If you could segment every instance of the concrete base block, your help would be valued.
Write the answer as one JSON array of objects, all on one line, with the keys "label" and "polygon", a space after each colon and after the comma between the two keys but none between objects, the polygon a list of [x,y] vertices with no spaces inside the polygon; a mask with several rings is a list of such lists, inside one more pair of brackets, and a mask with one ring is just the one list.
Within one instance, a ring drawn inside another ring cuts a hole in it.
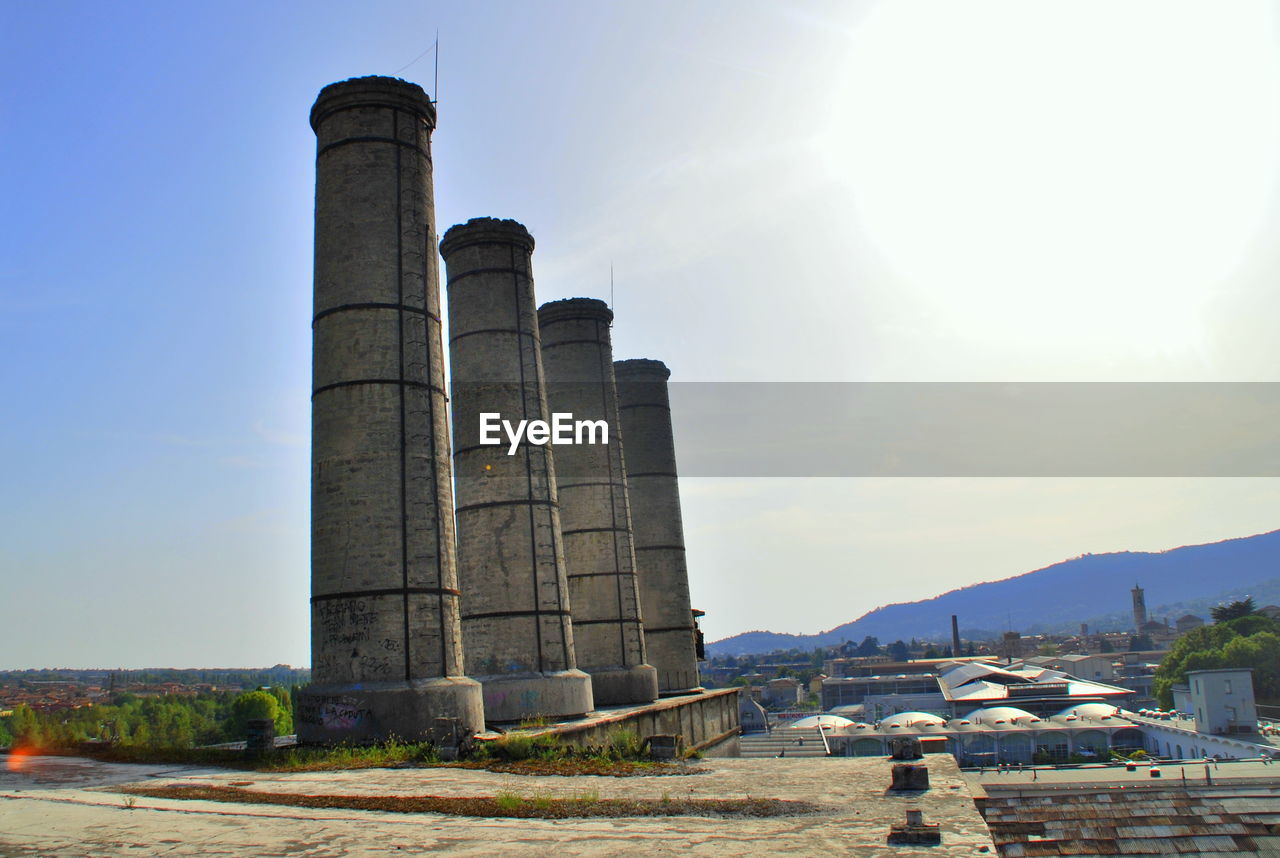
[{"label": "concrete base block", "polygon": [[485,727],[481,684],[468,677],[440,677],[405,682],[371,682],[323,686],[313,685],[305,687],[299,694],[297,731],[299,742],[305,744],[369,744],[394,738],[410,741],[431,740],[435,718],[457,718],[462,728],[471,733],[480,732]]},{"label": "concrete base block", "polygon": [[591,677],[595,706],[615,706],[648,703],[658,700],[658,671],[647,663],[628,668],[587,668],[587,672]]},{"label": "concrete base block", "polygon": [[892,767],[890,791],[921,791],[929,789],[929,774],[928,769],[925,765],[902,764],[896,764]]},{"label": "concrete base block", "polygon": [[512,722],[535,718],[560,719],[583,715],[594,709],[593,686],[591,676],[575,669],[556,672],[481,676],[477,677],[483,688],[484,712],[486,721],[499,723]]}]

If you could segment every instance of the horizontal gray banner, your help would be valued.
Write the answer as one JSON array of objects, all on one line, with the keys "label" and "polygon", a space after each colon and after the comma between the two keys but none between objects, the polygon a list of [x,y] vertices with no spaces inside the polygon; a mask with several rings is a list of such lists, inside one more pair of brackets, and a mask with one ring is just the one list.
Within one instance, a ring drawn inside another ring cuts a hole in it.
[{"label": "horizontal gray banner", "polygon": [[[664,382],[648,380],[620,386],[622,407],[666,410],[669,401],[679,475],[690,477],[1280,477],[1280,383],[832,383]],[[494,442],[505,472],[509,453],[529,442],[526,434],[518,441],[496,428],[494,413],[512,421],[537,417],[546,402],[565,419],[598,421],[606,412],[598,384],[552,382],[541,399],[537,385],[503,382],[453,384],[454,420],[466,413],[465,426],[455,425],[455,452]],[[631,459],[641,439],[629,443],[623,426],[608,426],[609,443],[622,434],[624,455]],[[562,424],[560,438],[580,437],[577,422]],[[480,412],[488,413],[489,435],[482,441]],[[652,413],[642,424],[652,433],[656,425]],[[592,476],[565,473],[558,478]]]},{"label": "horizontal gray banner", "polygon": [[669,384],[679,470],[684,477],[1280,477],[1280,383],[688,383]]}]

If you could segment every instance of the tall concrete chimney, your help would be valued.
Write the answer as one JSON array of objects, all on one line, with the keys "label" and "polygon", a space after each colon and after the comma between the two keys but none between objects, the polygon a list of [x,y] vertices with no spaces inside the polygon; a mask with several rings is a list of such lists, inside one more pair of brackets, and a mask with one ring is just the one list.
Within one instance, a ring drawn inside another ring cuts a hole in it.
[{"label": "tall concrete chimney", "polygon": [[463,675],[452,510],[452,497],[435,239],[430,140],[437,114],[421,87],[391,77],[362,77],[331,85],[321,91],[309,117],[317,138],[313,341],[312,448],[312,683],[300,697],[298,733],[303,743],[428,738],[436,717],[457,718],[466,731],[484,728],[480,685]]},{"label": "tall concrete chimney", "polygon": [[551,447],[522,441],[510,455],[508,443],[481,445],[480,415],[495,414],[515,425],[522,420],[549,420],[543,377],[531,261],[535,241],[516,221],[479,218],[449,229],[439,247],[446,263],[450,328],[459,574],[463,598],[462,626],[469,673],[482,681],[487,720],[505,722],[540,716],[560,718],[586,713],[593,708],[591,677],[577,669]]},{"label": "tall concrete chimney", "polygon": [[625,468],[631,505],[637,573],[648,660],[658,670],[660,693],[670,695],[696,690],[699,686],[697,659],[697,632],[691,607],[668,388],[669,370],[660,360],[623,360],[615,363],[622,436],[626,444]]},{"label": "tall concrete chimney", "polygon": [[961,643],[958,627],[958,620],[957,615],[951,615],[952,649],[953,657],[957,658],[962,656]]},{"label": "tall concrete chimney", "polygon": [[608,433],[607,443],[577,443],[557,446],[555,453],[558,494],[578,666],[591,675],[596,705],[616,705],[651,702],[658,697],[658,672],[647,663],[635,569],[635,558],[610,337],[611,311],[600,299],[579,298],[546,303],[538,311],[542,359],[546,375],[548,404],[552,413],[571,414],[574,421],[602,421]]}]

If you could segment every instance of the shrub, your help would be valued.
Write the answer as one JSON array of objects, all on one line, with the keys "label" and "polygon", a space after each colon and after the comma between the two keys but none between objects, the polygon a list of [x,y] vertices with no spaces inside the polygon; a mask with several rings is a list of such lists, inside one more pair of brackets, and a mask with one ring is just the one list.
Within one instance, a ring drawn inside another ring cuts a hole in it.
[{"label": "shrub", "polygon": [[605,752],[606,758],[617,761],[638,760],[642,758],[643,744],[638,734],[632,730],[622,729],[610,734]]},{"label": "shrub", "polygon": [[519,808],[523,800],[517,793],[505,790],[495,793],[495,803],[497,807],[505,812],[511,812]]},{"label": "shrub", "polygon": [[508,760],[524,760],[533,756],[535,752],[534,738],[526,734],[514,733],[505,735],[492,743],[493,749],[500,758]]}]

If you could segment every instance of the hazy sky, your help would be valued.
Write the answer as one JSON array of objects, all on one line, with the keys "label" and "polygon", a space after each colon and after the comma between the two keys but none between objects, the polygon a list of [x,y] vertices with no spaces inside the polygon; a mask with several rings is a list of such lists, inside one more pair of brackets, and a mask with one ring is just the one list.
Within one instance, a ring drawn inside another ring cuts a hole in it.
[{"label": "hazy sky", "polygon": [[[314,140],[306,115],[319,87],[353,75],[398,73],[432,88],[431,40],[442,33],[435,187],[440,229],[472,216],[516,217],[535,234],[538,300],[608,295],[610,264],[616,272],[616,356],[663,358],[680,381],[1275,381],[1280,310],[1280,20],[1267,2],[896,2],[34,3],[0,0],[0,448],[5,458],[0,505],[0,667],[307,664],[310,329]],[[693,594],[710,640],[752,628],[815,633],[881,605],[1026,571],[1084,552],[1163,548],[1280,528],[1280,485],[1273,479],[704,479],[682,481]]]}]

